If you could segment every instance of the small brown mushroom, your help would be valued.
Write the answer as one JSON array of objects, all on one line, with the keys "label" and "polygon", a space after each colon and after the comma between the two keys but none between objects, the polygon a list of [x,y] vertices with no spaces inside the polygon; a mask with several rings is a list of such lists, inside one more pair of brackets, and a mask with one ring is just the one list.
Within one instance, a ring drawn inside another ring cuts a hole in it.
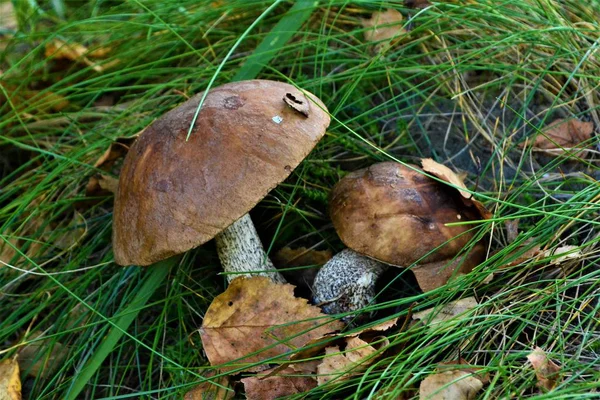
[{"label": "small brown mushroom", "polygon": [[[483,218],[476,207],[465,204],[458,191],[396,162],[382,162],[349,174],[339,181],[333,189],[330,198],[330,215],[338,235],[349,249],[333,257],[316,275],[314,287],[314,302],[327,304],[327,312],[341,312],[354,311],[371,303],[374,293],[374,287],[365,288],[365,279],[372,283],[385,269],[385,265],[406,267],[416,264],[412,269],[422,290],[429,291],[445,284],[455,274],[468,272],[482,261],[484,256],[484,247],[481,243],[473,247],[468,257],[457,256],[473,238],[474,234],[470,225],[445,225],[454,222],[478,220]],[[351,257],[354,265],[349,269],[345,267]],[[360,254],[350,256],[349,250]],[[365,296],[356,296],[358,291]]]},{"label": "small brown mushroom", "polygon": [[[210,90],[205,99],[190,136],[186,141],[187,132],[203,94],[199,94],[164,115],[149,126],[131,148],[125,160],[115,200],[113,242],[115,261],[122,265],[147,265],[187,251],[215,238],[220,259],[226,272],[254,272],[274,269],[263,248],[248,213],[271,190],[286,178],[309,153],[324,134],[330,120],[325,105],[315,96],[285,83],[263,80],[252,80],[227,84]],[[301,109],[301,113],[288,105],[290,96]],[[278,272],[266,274],[279,282],[284,280]],[[230,275],[231,280],[239,275]]]}]

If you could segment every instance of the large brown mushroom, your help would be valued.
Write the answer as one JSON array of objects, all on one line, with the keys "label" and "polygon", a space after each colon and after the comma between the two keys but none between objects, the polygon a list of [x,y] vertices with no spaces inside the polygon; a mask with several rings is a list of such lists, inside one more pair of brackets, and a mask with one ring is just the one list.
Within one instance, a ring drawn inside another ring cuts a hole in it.
[{"label": "large brown mushroom", "polygon": [[314,302],[323,304],[325,312],[332,313],[353,311],[368,305],[374,296],[374,282],[388,265],[407,267],[413,265],[412,269],[422,290],[429,291],[445,284],[453,275],[468,272],[482,261],[484,256],[484,245],[476,244],[466,257],[459,255],[463,249],[475,236],[471,225],[445,225],[449,223],[482,219],[481,211],[473,204],[461,197],[459,191],[426,176],[422,173],[395,162],[383,162],[348,174],[335,185],[330,195],[330,215],[336,231],[348,249],[333,257],[317,274],[314,285]]},{"label": "large brown mushroom", "polygon": [[[203,94],[201,93],[165,114],[146,129],[131,148],[124,162],[115,199],[113,241],[115,260],[120,265],[147,265],[187,251],[215,238],[220,259],[226,272],[238,273],[275,270],[265,252],[248,213],[267,193],[284,180],[309,153],[324,134],[330,120],[325,105],[315,96],[285,83],[263,80],[251,80],[228,84],[212,89],[206,97],[188,140],[187,132]],[[278,272],[262,273],[278,281],[284,281]],[[230,280],[240,275],[230,275]]]}]

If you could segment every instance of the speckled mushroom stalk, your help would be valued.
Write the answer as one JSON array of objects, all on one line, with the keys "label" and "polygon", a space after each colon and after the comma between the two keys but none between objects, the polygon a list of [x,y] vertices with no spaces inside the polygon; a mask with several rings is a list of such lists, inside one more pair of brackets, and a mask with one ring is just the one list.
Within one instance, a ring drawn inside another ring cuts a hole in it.
[{"label": "speckled mushroom stalk", "polygon": [[228,273],[227,277],[229,282],[237,277],[242,276],[261,275],[266,276],[277,282],[286,282],[285,278],[277,271],[265,251],[249,214],[246,214],[216,236],[215,239],[218,255],[222,266],[225,272]]},{"label": "speckled mushroom stalk", "polygon": [[[316,275],[313,287],[313,301],[322,307],[323,311],[328,314],[334,314],[354,311],[366,307],[372,303],[376,294],[375,289],[376,282],[382,273],[387,269],[387,265],[360,254],[350,249],[346,249],[338,253],[325,264]],[[351,315],[344,319],[349,320],[355,316]]]},{"label": "speckled mushroom stalk", "polygon": [[352,312],[373,303],[377,278],[384,272],[387,266],[406,267],[418,262],[412,269],[419,285],[424,292],[444,285],[456,273],[467,273],[483,259],[483,246],[476,246],[463,261],[462,257],[456,257],[474,236],[469,226],[461,225],[447,226],[453,222],[481,219],[475,207],[465,205],[457,191],[399,163],[383,162],[348,174],[337,183],[330,194],[329,211],[334,226],[340,238],[348,248],[331,259],[316,275],[313,290],[315,303],[321,303],[325,312],[332,313]]}]

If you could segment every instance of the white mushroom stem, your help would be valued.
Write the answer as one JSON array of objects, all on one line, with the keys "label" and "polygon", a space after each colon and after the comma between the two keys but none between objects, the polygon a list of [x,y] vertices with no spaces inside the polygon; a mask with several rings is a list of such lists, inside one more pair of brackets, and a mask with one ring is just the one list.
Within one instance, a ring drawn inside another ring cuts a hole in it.
[{"label": "white mushroom stem", "polygon": [[324,312],[328,314],[344,313],[358,310],[372,303],[375,295],[375,284],[380,275],[387,269],[387,265],[362,255],[350,249],[346,249],[337,254],[322,267],[316,275],[313,287],[313,299],[316,304],[321,306]]},{"label": "white mushroom stem", "polygon": [[233,273],[227,275],[229,283],[238,276],[255,276],[257,275],[266,276],[277,282],[286,282],[282,275],[276,271],[272,262],[268,257],[265,251],[249,214],[246,214],[215,237],[218,255],[221,263],[225,272]]}]

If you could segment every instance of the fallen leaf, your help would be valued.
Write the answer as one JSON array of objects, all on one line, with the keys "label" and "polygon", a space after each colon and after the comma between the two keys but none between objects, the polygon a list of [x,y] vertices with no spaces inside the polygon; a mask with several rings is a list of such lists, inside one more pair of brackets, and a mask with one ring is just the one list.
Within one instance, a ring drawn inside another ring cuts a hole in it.
[{"label": "fallen leaf", "polygon": [[407,33],[402,26],[403,15],[395,9],[388,9],[385,11],[377,12],[373,13],[370,19],[362,19],[362,24],[365,29],[364,34],[365,40],[371,42],[378,42],[386,40],[390,40],[401,34]]},{"label": "fallen leaf", "polygon": [[[310,266],[322,266],[333,257],[331,250],[316,250],[311,248],[301,247],[294,249],[288,247],[284,247],[277,252],[272,258],[273,262],[278,269],[283,269],[282,273],[285,275],[288,280],[300,287],[304,287],[308,290],[313,287],[315,277],[319,269],[317,268],[308,268],[294,269],[295,267]],[[286,272],[285,269],[291,269]]]},{"label": "fallen leaf", "polygon": [[472,197],[472,194],[466,191],[466,187],[462,178],[449,168],[429,158],[420,160],[424,171],[429,173],[444,181],[449,183],[455,186],[461,195],[466,206],[467,205],[472,205],[476,208],[483,219],[490,219],[493,214],[488,210],[485,207],[482,203]]},{"label": "fallen leaf", "polygon": [[19,361],[22,371],[33,377],[46,378],[51,376],[60,368],[68,350],[66,346],[52,339],[42,339],[43,333],[39,331],[31,333],[28,337],[27,342],[31,342],[19,350]]},{"label": "fallen leaf", "polygon": [[421,320],[425,324],[429,326],[433,326],[452,319],[464,313],[477,307],[478,303],[474,297],[469,297],[450,302],[442,307],[436,307],[413,313],[413,317]]},{"label": "fallen leaf", "polygon": [[[501,269],[512,267],[520,264],[530,260],[536,257],[542,253],[540,244],[536,244],[537,238],[532,238],[526,240],[521,244],[516,247],[513,251],[503,258],[508,259],[514,258],[513,260],[498,267]],[[522,252],[522,254],[518,254]]]},{"label": "fallen leaf", "polygon": [[560,367],[551,360],[548,357],[545,351],[539,347],[536,347],[534,351],[527,355],[528,360],[530,361],[534,369],[538,382],[538,386],[549,391],[555,387],[560,377]]},{"label": "fallen leaf", "polygon": [[46,238],[46,242],[51,242],[54,246],[64,250],[70,248],[82,240],[87,231],[87,226],[86,221],[82,214],[74,210],[72,219],[64,221],[51,231],[53,233]]},{"label": "fallen leaf", "polygon": [[519,219],[515,219],[513,220],[505,220],[504,224],[506,229],[507,242],[509,243],[513,243],[516,239],[518,237],[519,231]]},{"label": "fallen leaf", "polygon": [[[223,376],[218,377],[211,381],[206,381],[193,388],[184,395],[184,400],[225,400],[232,399],[236,393],[232,390],[227,390],[230,386],[230,380],[229,376]],[[215,375],[215,371],[210,371],[205,378],[209,378]]]},{"label": "fallen leaf", "polygon": [[482,381],[468,372],[460,370],[455,370],[432,374],[422,381],[419,388],[419,399],[424,400],[470,400],[475,399],[476,393],[484,387]]},{"label": "fallen leaf", "polygon": [[578,246],[566,245],[560,247],[542,252],[543,257],[553,257],[549,264],[557,265],[569,260],[577,259],[582,257],[582,253]]},{"label": "fallen leaf", "polygon": [[69,43],[57,38],[56,38],[46,44],[45,51],[45,56],[57,59],[64,59],[75,62],[79,62],[88,65],[97,72],[101,72],[117,64],[119,60],[115,59],[102,65],[90,60],[89,57],[96,58],[105,56],[111,50],[108,48],[99,48],[91,52],[86,46],[73,42]]},{"label": "fallen leaf", "polygon": [[21,400],[21,383],[19,375],[19,366],[16,360],[12,359],[6,359],[0,363],[0,400]]},{"label": "fallen leaf", "polygon": [[273,400],[299,393],[303,393],[317,386],[317,381],[313,375],[300,376],[296,370],[290,366],[283,370],[278,371],[277,375],[267,376],[274,371],[274,369],[268,370],[255,376],[241,379],[245,389],[246,399],[251,400]]},{"label": "fallen leaf", "polygon": [[107,170],[106,166],[107,167],[111,167],[113,163],[117,160],[124,158],[128,152],[131,146],[140,135],[144,131],[141,131],[132,136],[116,138],[95,162],[94,167],[103,169]]},{"label": "fallen leaf", "polygon": [[[592,137],[594,126],[592,122],[585,122],[572,118],[574,119],[557,119],[542,129],[542,132],[537,135],[533,144],[534,149],[542,150],[555,155],[565,154],[565,150],[580,147],[582,143],[588,141]],[[577,155],[582,153],[583,149],[577,149],[574,153]],[[526,143],[522,143],[520,147],[524,147]]]},{"label": "fallen leaf", "polygon": [[[325,355],[321,363],[317,368],[317,379],[318,385],[322,385],[334,379],[338,382],[347,379],[358,374],[363,371],[370,365],[377,360],[376,354],[377,348],[357,337],[346,337],[345,351],[340,352],[340,346],[330,346],[325,349]],[[390,342],[384,342],[384,346]]]},{"label": "fallen leaf", "polygon": [[117,190],[119,179],[103,174],[99,174],[91,177],[86,186],[86,196],[92,197],[97,196],[101,196],[105,195],[109,193],[115,194]]},{"label": "fallen leaf", "polygon": [[18,239],[9,232],[5,232],[4,236],[0,236],[0,268],[2,268],[5,264],[9,264],[13,258],[17,253],[15,248],[19,248]]},{"label": "fallen leaf", "polygon": [[303,346],[312,339],[318,338],[328,333],[342,328],[342,323],[321,313],[320,308],[308,304],[307,300],[294,297],[292,285],[275,283],[266,277],[255,277],[251,278],[238,278],[231,282],[226,291],[214,299],[206,313],[200,332],[204,349],[212,366],[235,361],[237,365],[225,367],[229,369],[239,368],[241,363],[246,364],[257,363],[269,358],[276,357]]},{"label": "fallen leaf", "polygon": [[472,271],[479,263],[485,259],[487,250],[483,243],[478,243],[465,255],[460,255],[452,260],[445,260],[417,265],[410,269],[413,273],[421,290],[425,292],[431,291],[443,286],[450,281],[468,273]]}]

